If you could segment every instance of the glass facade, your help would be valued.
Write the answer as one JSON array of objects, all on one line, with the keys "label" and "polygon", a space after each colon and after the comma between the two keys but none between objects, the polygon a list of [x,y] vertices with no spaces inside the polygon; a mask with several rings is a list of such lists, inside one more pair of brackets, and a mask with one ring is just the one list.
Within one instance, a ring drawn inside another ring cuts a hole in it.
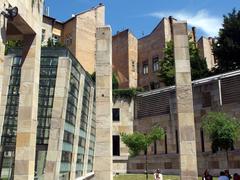
[{"label": "glass facade", "polygon": [[[42,51],[40,63],[40,72],[38,102],[38,112],[37,121],[38,119],[36,142],[35,173],[35,179],[42,179],[45,171],[45,167],[48,150],[49,137],[51,128],[51,122],[54,98],[57,75],[59,57],[65,57],[72,63],[69,84],[69,91],[67,95],[67,106],[64,127],[64,131],[62,151],[61,161],[60,170],[60,179],[69,179],[71,169],[73,146],[75,129],[79,128],[79,136],[76,172],[77,177],[82,176],[83,175],[84,159],[85,153],[89,151],[87,168],[88,172],[92,171],[92,167],[95,139],[95,104],[92,112],[89,111],[90,107],[90,101],[91,87],[93,87],[92,81],[86,74],[86,73],[80,64],[68,50],[63,48],[44,48]],[[10,54],[15,54],[12,60],[12,64],[8,89],[8,93],[4,118],[3,131],[1,138],[0,169],[1,174],[0,179],[4,178],[13,179],[17,128],[17,124],[19,101],[19,93],[20,85],[22,60],[21,57],[21,50],[9,50]],[[80,88],[84,90],[81,104],[83,109],[79,112],[78,101]],[[85,151],[87,133],[91,133],[89,149]],[[75,127],[76,123],[76,117],[78,112],[81,113],[80,122],[80,127]],[[87,130],[88,126],[89,113],[93,113],[91,129]],[[85,76],[84,87],[79,87],[81,75]]]},{"label": "glass facade", "polygon": [[19,101],[19,93],[21,76],[21,72],[22,58],[18,56],[17,56],[13,58],[11,71],[10,80],[8,88],[8,92],[4,121],[3,130],[1,140],[2,151],[1,152],[1,164],[0,162],[1,170],[1,178],[13,179],[14,162],[15,158],[15,148],[16,142],[17,124],[18,113]]},{"label": "glass facade", "polygon": [[89,147],[88,156],[88,163],[87,172],[92,172],[93,170],[94,153],[95,147],[96,131],[96,107],[95,96],[94,99],[93,105],[92,116],[92,120],[91,124],[90,139]]},{"label": "glass facade", "polygon": [[87,130],[88,120],[90,99],[91,87],[87,78],[85,79],[83,96],[82,105],[81,117],[80,126],[80,134],[78,146],[77,162],[76,175],[77,177],[82,176],[83,173],[84,161],[86,151],[85,146],[86,148],[86,142]]},{"label": "glass facade", "polygon": [[35,173],[35,177],[39,179],[43,177],[46,159],[47,152],[47,148],[49,137],[50,131],[50,127],[54,97],[56,80],[57,72],[58,58],[56,57],[49,57],[51,56],[45,57],[43,56],[41,57],[40,68],[39,92],[38,97],[39,95],[38,104],[38,122],[37,131],[36,152]]}]

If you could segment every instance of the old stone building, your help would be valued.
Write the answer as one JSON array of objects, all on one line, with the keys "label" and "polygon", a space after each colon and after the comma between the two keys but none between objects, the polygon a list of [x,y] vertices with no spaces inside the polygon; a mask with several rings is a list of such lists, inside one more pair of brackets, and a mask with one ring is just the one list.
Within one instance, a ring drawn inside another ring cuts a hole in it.
[{"label": "old stone building", "polygon": [[[117,117],[122,117],[117,123],[113,122],[113,127],[117,135],[121,132],[131,133],[133,131],[148,132],[153,126],[158,125],[165,129],[166,133],[164,140],[155,142],[148,150],[149,152],[149,170],[152,171],[159,168],[166,174],[179,174],[179,143],[176,108],[176,93],[175,86],[171,86],[138,94],[134,101],[134,107],[132,102],[120,100],[114,104],[114,108],[118,108],[119,113]],[[226,163],[226,154],[223,150],[216,153],[212,153],[211,144],[208,138],[201,127],[201,117],[211,111],[217,111],[221,110],[231,115],[240,119],[240,94],[239,90],[240,86],[240,71],[236,71],[194,81],[192,82],[193,88],[193,96],[194,114],[196,133],[198,171],[200,175],[206,168],[210,169],[212,174],[218,175],[219,171],[227,168]],[[119,147],[119,151],[115,150],[119,154],[113,154],[116,161],[113,161],[115,167],[114,172],[117,173],[126,172],[137,173],[144,172],[145,168],[145,157],[143,154],[134,158],[131,158],[126,162],[126,152],[125,145],[113,143],[114,149]],[[240,164],[240,141],[238,140],[233,149],[229,153],[229,164],[230,172],[239,172]],[[134,112],[134,116],[131,116],[131,112]],[[124,117],[128,117],[128,123],[126,120]],[[129,126],[133,123],[133,129]],[[124,124],[125,128],[121,128]],[[119,128],[115,128],[117,124]]]},{"label": "old stone building", "polygon": [[[121,32],[117,32],[117,34],[113,36],[113,71],[117,76],[119,83],[119,87],[122,88],[141,87],[147,90],[157,89],[165,86],[161,79],[159,75],[159,63],[164,57],[164,48],[166,47],[166,43],[173,40],[173,23],[177,21],[177,20],[170,16],[169,18],[163,18],[150,34],[147,35],[138,39],[134,35],[129,29],[125,30]],[[201,56],[206,59],[209,70],[216,64],[212,52],[212,43],[210,39],[206,41],[206,38],[202,37],[196,42],[196,27],[192,27],[188,32],[191,41],[195,41],[199,49]],[[137,84],[132,82],[137,81]]]},{"label": "old stone building", "polygon": [[60,42],[66,46],[80,62],[83,67],[90,73],[94,72],[95,63],[96,45],[96,36],[95,38],[96,31],[96,27],[103,26],[105,23],[105,7],[103,4],[99,4],[98,6],[75,15],[69,19],[63,22],[61,22],[51,17],[43,15],[42,32],[42,45],[46,45],[49,38],[53,40],[53,42]]}]

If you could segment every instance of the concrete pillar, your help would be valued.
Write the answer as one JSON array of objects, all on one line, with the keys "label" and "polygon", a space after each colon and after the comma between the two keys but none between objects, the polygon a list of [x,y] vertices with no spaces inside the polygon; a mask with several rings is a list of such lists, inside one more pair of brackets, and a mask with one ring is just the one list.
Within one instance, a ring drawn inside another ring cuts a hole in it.
[{"label": "concrete pillar", "polygon": [[71,60],[65,57],[60,57],[58,61],[58,66],[57,73],[55,90],[52,114],[50,132],[49,139],[47,155],[46,159],[46,163],[44,179],[47,180],[59,180],[62,150],[64,131],[64,127],[66,115],[67,105],[68,99],[68,95],[70,79],[71,67]]},{"label": "concrete pillar", "polygon": [[88,162],[89,149],[90,139],[91,131],[92,115],[93,108],[94,94],[94,89],[92,86],[90,94],[89,107],[89,112],[87,128],[85,149],[84,162],[83,174],[85,175],[87,174]]},{"label": "concrete pillar", "polygon": [[[3,84],[2,85],[3,81],[3,72],[4,74],[3,66],[5,49],[6,35],[6,27],[7,21],[2,14],[1,16],[0,14],[0,102],[1,100],[1,96]],[[4,10],[5,10],[4,3],[0,5],[0,12]]]},{"label": "concrete pillar", "polygon": [[83,74],[81,74],[80,78],[79,89],[78,104],[77,109],[76,120],[74,136],[73,148],[72,157],[71,167],[70,180],[75,180],[76,174],[76,166],[77,160],[78,148],[80,129],[81,116],[82,108],[82,102],[84,90],[85,78]]},{"label": "concrete pillar", "polygon": [[34,177],[35,157],[36,143],[37,121],[38,98],[39,80],[40,61],[41,41],[41,35],[24,35],[24,43],[25,41],[23,52],[23,63],[21,71],[21,77],[19,107],[18,122],[17,126],[16,145],[15,161],[14,180],[32,180]]},{"label": "concrete pillar", "polygon": [[97,180],[113,180],[112,173],[112,35],[111,28],[107,26],[97,28],[96,38],[97,42],[96,63],[96,140],[95,153],[94,170],[95,174],[94,179]]},{"label": "concrete pillar", "polygon": [[5,56],[5,60],[3,64],[3,77],[2,86],[6,88],[4,88],[2,89],[2,93],[0,99],[1,100],[0,103],[0,145],[1,143],[2,137],[1,139],[3,129],[5,114],[6,106],[7,102],[8,92],[9,88],[8,88],[10,80],[12,64],[13,60],[13,56]]},{"label": "concrete pillar", "polygon": [[175,69],[176,73],[175,80],[176,78],[176,91],[177,107],[179,136],[180,154],[180,164],[181,180],[198,180],[197,164],[196,151],[195,128],[194,121],[193,100],[191,78],[190,60],[188,43],[187,24],[186,22],[178,22],[173,24],[174,42]]}]

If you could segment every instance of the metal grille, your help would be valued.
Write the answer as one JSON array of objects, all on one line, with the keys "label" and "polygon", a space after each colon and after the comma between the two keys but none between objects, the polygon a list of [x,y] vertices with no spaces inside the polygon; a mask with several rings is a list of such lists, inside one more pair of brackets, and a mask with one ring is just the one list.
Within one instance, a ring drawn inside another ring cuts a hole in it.
[{"label": "metal grille", "polygon": [[222,79],[221,82],[222,98],[222,100],[223,104],[227,104],[236,102],[240,102],[240,75],[238,75],[236,76],[230,77]]},{"label": "metal grille", "polygon": [[168,92],[164,92],[147,96],[138,96],[136,99],[135,103],[137,114],[137,118],[140,118],[148,116],[154,116],[168,114],[170,111],[170,102],[169,104],[170,96],[170,91],[166,91]]}]

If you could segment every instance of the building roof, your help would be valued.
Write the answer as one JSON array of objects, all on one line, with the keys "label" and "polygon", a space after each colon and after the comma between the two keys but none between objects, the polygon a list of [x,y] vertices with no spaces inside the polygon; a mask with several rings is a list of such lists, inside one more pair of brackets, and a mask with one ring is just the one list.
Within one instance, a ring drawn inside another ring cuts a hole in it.
[{"label": "building roof", "polygon": [[[235,76],[240,75],[240,70],[238,70],[230,72],[217,75],[201,79],[192,81],[192,86],[195,87],[193,86],[198,86],[203,84],[208,83],[222,79]],[[140,93],[136,96],[140,96],[142,97],[150,95],[157,94],[163,92],[165,92],[175,90],[176,87],[174,86],[168,86],[170,87],[166,87],[158,89],[153,90],[146,92]]]},{"label": "building roof", "polygon": [[94,9],[96,9],[105,5],[103,3],[99,3],[97,6],[93,7],[90,9],[80,12],[76,14],[74,14],[74,16],[65,21],[62,22],[55,19],[55,18],[45,15],[43,15],[43,17],[51,19],[56,22],[63,24],[65,24],[72,20],[76,18],[76,16],[89,12]]}]

